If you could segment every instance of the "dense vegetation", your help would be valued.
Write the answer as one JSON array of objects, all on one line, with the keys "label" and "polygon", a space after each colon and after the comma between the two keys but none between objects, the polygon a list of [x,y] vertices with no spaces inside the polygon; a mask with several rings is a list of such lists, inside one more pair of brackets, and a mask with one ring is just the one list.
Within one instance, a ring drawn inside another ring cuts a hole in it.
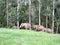
[{"label": "dense vegetation", "polygon": [[21,23],[26,22],[28,22],[32,24],[37,24],[42,25],[48,28],[52,28],[55,32],[60,32],[60,0],[0,0],[0,27],[6,27],[11,28],[11,27],[16,25],[17,26],[19,27]]},{"label": "dense vegetation", "polygon": [[58,34],[53,34],[42,32],[37,32],[29,30],[22,30],[12,29],[0,28],[0,45],[60,45],[60,37],[59,39],[60,35]]}]

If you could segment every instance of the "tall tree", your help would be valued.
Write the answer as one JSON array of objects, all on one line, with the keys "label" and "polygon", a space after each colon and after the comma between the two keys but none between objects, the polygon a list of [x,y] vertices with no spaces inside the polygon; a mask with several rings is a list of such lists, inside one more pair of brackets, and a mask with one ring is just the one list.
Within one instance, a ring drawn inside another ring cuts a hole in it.
[{"label": "tall tree", "polygon": [[39,0],[39,25],[41,25],[41,14],[40,16],[41,10],[41,0]]},{"label": "tall tree", "polygon": [[51,14],[51,11],[50,6],[47,5],[46,17],[46,28],[48,28],[48,19]]},{"label": "tall tree", "polygon": [[20,4],[20,0],[17,0],[17,29],[19,29],[19,10]]},{"label": "tall tree", "polygon": [[53,30],[52,34],[54,31],[54,17],[55,13],[54,15],[55,4],[55,0],[53,0],[53,7],[52,18],[52,32]]},{"label": "tall tree", "polygon": [[[31,24],[31,0],[29,0],[29,24]],[[30,28],[31,30],[31,27]]]},{"label": "tall tree", "polygon": [[51,13],[51,0],[42,0],[42,4],[43,10],[42,8],[43,12],[43,16],[44,15],[46,19],[45,18],[46,24],[46,28],[48,28],[48,22],[49,24],[48,18],[50,17]]},{"label": "tall tree", "polygon": [[[46,28],[48,28],[48,16],[46,16]],[[48,11],[48,7],[47,5],[47,9]]]},{"label": "tall tree", "polygon": [[6,0],[6,16],[7,28],[8,26],[8,0]]}]

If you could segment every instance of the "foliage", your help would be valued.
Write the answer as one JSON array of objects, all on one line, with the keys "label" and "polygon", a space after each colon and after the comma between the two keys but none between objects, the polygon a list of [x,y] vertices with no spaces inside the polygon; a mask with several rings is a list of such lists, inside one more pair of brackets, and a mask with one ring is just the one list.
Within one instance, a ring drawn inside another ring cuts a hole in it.
[{"label": "foliage", "polygon": [[[53,5],[53,0],[41,0],[41,21],[42,23],[41,24],[45,26],[46,22],[45,24],[45,17],[48,16],[49,18],[48,19],[49,21],[48,24],[50,28],[51,26],[52,19],[51,21],[52,17],[52,13]],[[8,0],[8,8],[9,6],[8,13],[8,27],[10,27],[16,25],[17,25],[17,0]],[[28,0],[20,0],[19,14],[19,24],[21,24],[23,22],[29,22],[29,4]],[[30,9],[31,13],[31,18],[32,16],[31,20],[32,19],[31,23],[32,21],[32,24],[39,24],[39,0],[31,0],[31,11]],[[6,12],[6,7],[5,0],[0,0],[0,27],[6,27],[6,13],[5,10]],[[55,5],[54,3],[55,7],[54,9],[55,15],[54,19],[55,17],[54,22],[55,20],[54,24],[55,22],[55,28],[57,23],[58,24],[60,28],[60,1],[59,0],[55,0]],[[47,8],[48,6],[48,10]],[[32,12],[32,10],[33,10],[33,11]],[[59,30],[60,30],[60,29],[59,28]]]}]

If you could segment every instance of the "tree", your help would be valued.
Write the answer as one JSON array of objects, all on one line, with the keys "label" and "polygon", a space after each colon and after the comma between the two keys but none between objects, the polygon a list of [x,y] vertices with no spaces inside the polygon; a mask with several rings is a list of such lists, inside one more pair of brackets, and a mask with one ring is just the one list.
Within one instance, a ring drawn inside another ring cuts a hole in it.
[{"label": "tree", "polygon": [[[31,0],[29,0],[29,24],[31,24]],[[31,30],[31,27],[30,28]]]},{"label": "tree", "polygon": [[55,13],[54,15],[55,4],[55,0],[53,0],[53,7],[52,18],[52,30],[54,33],[54,17]]},{"label": "tree", "polygon": [[[56,29],[56,33],[60,32],[59,31],[60,19],[60,8],[57,7],[57,11],[55,17],[55,21]],[[58,5],[59,5],[59,4],[58,3]]]},{"label": "tree", "polygon": [[41,25],[41,15],[40,17],[41,9],[41,0],[39,0],[39,25]]},{"label": "tree", "polygon": [[56,33],[58,33],[58,30],[60,22],[59,20],[57,20],[56,25]]},{"label": "tree", "polygon": [[45,19],[46,25],[45,25],[47,29],[49,24],[49,23],[48,19],[49,21],[48,17],[49,18],[51,14],[51,0],[42,0],[42,9],[43,7],[42,12],[44,17],[45,15]]},{"label": "tree", "polygon": [[8,26],[8,0],[6,0],[6,16],[7,28]]},{"label": "tree", "polygon": [[49,6],[47,6],[46,15],[46,28],[48,28],[48,18],[51,14],[51,11]]},{"label": "tree", "polygon": [[19,29],[19,10],[20,4],[20,0],[17,0],[17,29]]}]

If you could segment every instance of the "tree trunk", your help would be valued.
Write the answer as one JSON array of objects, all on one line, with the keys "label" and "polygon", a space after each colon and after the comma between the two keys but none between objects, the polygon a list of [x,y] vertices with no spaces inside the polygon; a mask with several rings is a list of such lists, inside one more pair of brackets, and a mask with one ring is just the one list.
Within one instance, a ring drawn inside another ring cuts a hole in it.
[{"label": "tree trunk", "polygon": [[48,28],[48,16],[46,16],[46,28]]},{"label": "tree trunk", "polygon": [[2,29],[4,24],[2,21]]},{"label": "tree trunk", "polygon": [[7,27],[8,29],[8,0],[6,0],[6,17]]},{"label": "tree trunk", "polygon": [[21,1],[17,0],[17,29],[19,29],[19,11],[20,3],[19,2]]},{"label": "tree trunk", "polygon": [[[31,0],[29,0],[29,24],[31,24]],[[30,29],[31,31],[31,26]]]},{"label": "tree trunk", "polygon": [[57,24],[56,34],[57,32],[58,34],[58,29],[59,25]]},{"label": "tree trunk", "polygon": [[41,1],[39,0],[39,25],[41,25],[41,14],[40,16],[41,10]]},{"label": "tree trunk", "polygon": [[32,9],[32,16],[31,19],[32,17],[31,21],[33,24],[34,17],[33,16],[34,14],[33,5],[31,9]]},{"label": "tree trunk", "polygon": [[53,32],[51,33],[54,33],[54,11],[55,5],[54,7],[55,1],[56,0],[53,0],[53,9],[52,20],[52,30]]},{"label": "tree trunk", "polygon": [[[48,28],[48,15],[46,15],[46,28]],[[47,10],[50,10],[48,8],[48,4],[47,6]]]}]

